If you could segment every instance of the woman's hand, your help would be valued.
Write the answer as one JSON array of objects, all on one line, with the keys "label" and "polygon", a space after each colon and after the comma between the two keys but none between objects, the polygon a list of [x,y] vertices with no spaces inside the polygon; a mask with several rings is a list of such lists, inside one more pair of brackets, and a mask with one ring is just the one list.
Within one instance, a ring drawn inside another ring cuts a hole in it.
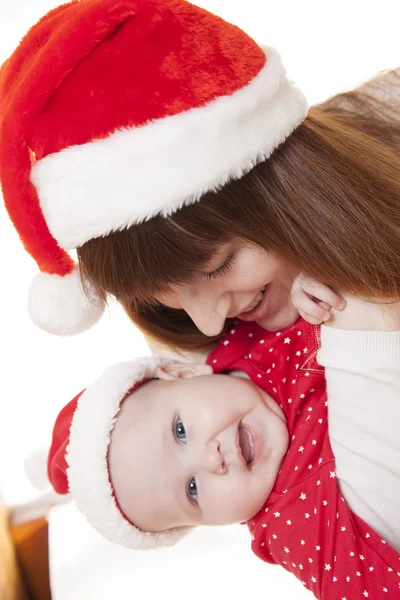
[{"label": "woman's hand", "polygon": [[293,304],[297,309],[302,317],[308,322],[312,324],[317,325],[330,319],[332,308],[340,311],[344,309],[346,305],[346,301],[327,286],[309,277],[303,273],[300,273],[293,282],[291,293],[291,299]]}]

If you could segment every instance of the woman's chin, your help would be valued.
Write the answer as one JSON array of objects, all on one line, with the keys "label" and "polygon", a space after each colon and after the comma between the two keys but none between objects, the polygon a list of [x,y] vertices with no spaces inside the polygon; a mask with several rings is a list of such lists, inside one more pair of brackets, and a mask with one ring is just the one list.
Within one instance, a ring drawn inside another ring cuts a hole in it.
[{"label": "woman's chin", "polygon": [[262,319],[256,322],[259,326],[269,331],[278,331],[287,327],[295,323],[299,317],[299,313],[296,308],[292,304],[272,315],[268,315]]}]

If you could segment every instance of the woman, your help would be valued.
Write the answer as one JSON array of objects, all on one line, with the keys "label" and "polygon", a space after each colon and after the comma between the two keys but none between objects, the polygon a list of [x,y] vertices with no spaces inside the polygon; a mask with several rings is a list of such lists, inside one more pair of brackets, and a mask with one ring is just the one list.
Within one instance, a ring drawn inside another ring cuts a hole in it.
[{"label": "woman", "polygon": [[[331,288],[365,297],[397,299],[400,291],[399,244],[399,167],[400,125],[395,96],[400,86],[397,73],[389,73],[352,92],[345,93],[308,110],[303,95],[287,80],[278,54],[273,49],[262,49],[241,30],[182,0],[130,1],[92,0],[84,3],[72,2],[49,13],[28,34],[3,67],[0,76],[0,174],[6,205],[24,244],[43,272],[31,290],[30,311],[35,321],[50,332],[76,333],[96,322],[107,295],[116,296],[136,324],[153,337],[180,348],[198,348],[218,338],[232,317],[256,321],[267,329],[277,330],[293,322],[299,315],[291,300],[292,283],[301,271],[330,288],[304,288],[309,297],[318,296],[326,304],[308,309],[302,295],[298,306],[321,321],[338,301]],[[77,272],[66,250],[77,248],[81,276],[89,298],[95,294],[100,301],[84,304],[79,292]]]}]

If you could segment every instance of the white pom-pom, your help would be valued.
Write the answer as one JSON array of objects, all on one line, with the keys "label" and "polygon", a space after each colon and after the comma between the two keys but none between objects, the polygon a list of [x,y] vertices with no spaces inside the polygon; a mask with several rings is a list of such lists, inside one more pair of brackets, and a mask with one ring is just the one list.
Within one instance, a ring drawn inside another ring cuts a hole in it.
[{"label": "white pom-pom", "polygon": [[47,489],[50,485],[47,473],[47,465],[48,449],[41,448],[34,451],[24,462],[25,472],[30,483],[38,490],[42,491]]},{"label": "white pom-pom", "polygon": [[32,283],[29,296],[28,311],[34,323],[49,333],[59,335],[71,335],[80,333],[92,327],[101,317],[104,311],[105,303],[93,294],[90,296],[83,288],[77,267],[72,273],[62,276],[51,274],[41,273],[36,276]]}]

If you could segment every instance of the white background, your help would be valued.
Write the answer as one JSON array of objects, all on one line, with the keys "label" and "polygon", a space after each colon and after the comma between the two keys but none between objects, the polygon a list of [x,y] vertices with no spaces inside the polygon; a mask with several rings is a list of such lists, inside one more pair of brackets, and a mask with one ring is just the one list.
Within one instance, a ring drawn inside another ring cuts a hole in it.
[{"label": "white background", "polygon": [[[1,382],[0,427],[0,488],[9,503],[24,502],[35,496],[35,492],[25,477],[23,460],[32,450],[49,442],[53,422],[60,408],[100,373],[107,364],[148,353],[144,339],[133,327],[118,306],[112,305],[100,324],[91,331],[76,338],[58,339],[41,332],[31,324],[25,312],[28,287],[37,270],[35,264],[24,251],[2,205],[0,209],[0,249],[1,271],[0,320],[2,347],[0,367]],[[194,600],[205,597],[240,599],[261,593],[272,599],[301,598],[310,596],[297,581],[282,570],[262,563],[250,553],[248,531],[243,527],[199,531],[175,549],[143,554],[125,551],[101,540],[83,521],[72,506],[58,508],[51,517],[51,546],[53,593],[54,600],[69,600],[115,598],[166,599],[187,596]],[[334,2],[277,0],[273,3],[265,0],[197,0],[198,4],[238,24],[260,42],[275,46],[280,50],[289,73],[312,103],[364,80],[379,70],[400,65],[399,22],[399,3],[395,0],[368,1],[338,0]],[[59,3],[55,0],[0,0],[0,62],[7,57],[29,26],[48,10]]]}]

